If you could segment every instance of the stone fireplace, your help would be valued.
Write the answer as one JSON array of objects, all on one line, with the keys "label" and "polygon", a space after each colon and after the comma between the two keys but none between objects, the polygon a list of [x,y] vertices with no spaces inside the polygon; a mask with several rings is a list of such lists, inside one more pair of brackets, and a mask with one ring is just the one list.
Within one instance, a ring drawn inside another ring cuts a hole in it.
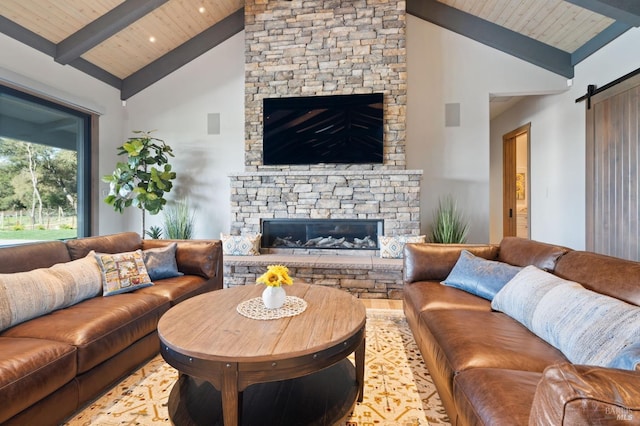
[{"label": "stone fireplace", "polygon": [[[286,1],[246,0],[245,8],[245,171],[230,174],[231,196],[231,234],[261,233],[264,221],[280,219],[329,220],[363,220],[384,222],[384,235],[418,235],[420,231],[420,184],[423,171],[406,169],[405,147],[407,87],[405,37],[405,0],[300,0]],[[262,162],[263,98],[383,93],[384,147],[382,164],[333,164],[266,166]],[[247,259],[225,259],[225,284],[242,285],[254,281],[266,262],[285,262],[297,276],[319,284],[336,286],[365,297],[397,297],[402,284],[400,259],[378,259],[376,250],[352,250],[334,249],[318,250],[318,254],[281,258],[282,248],[264,247],[262,255]]]},{"label": "stone fireplace", "polygon": [[[360,219],[384,221],[384,234],[389,235],[416,235],[420,233],[419,212],[419,196],[422,171],[406,169],[405,149],[406,69],[405,34],[405,2],[401,0],[317,0],[277,2],[262,0],[246,0],[245,9],[245,171],[231,174],[231,234],[260,233],[262,221],[272,219]],[[366,165],[351,164],[294,166],[263,166],[262,161],[263,98],[347,94],[355,93],[384,93],[384,164]]]}]

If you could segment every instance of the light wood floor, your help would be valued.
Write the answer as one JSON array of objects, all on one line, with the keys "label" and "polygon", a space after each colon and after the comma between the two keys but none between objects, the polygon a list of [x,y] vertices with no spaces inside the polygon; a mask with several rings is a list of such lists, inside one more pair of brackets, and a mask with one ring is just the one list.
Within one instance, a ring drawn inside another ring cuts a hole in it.
[{"label": "light wood floor", "polygon": [[373,299],[361,298],[360,300],[362,301],[366,308],[375,309],[397,309],[402,310],[402,300],[380,299]]}]

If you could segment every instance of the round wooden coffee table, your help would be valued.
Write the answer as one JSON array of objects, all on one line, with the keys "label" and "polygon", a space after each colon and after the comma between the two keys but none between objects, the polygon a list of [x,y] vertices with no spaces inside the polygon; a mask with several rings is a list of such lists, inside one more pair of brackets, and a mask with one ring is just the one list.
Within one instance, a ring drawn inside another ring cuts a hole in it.
[{"label": "round wooden coffee table", "polygon": [[[358,299],[341,290],[315,285],[296,284],[286,287],[287,294],[305,299],[308,309],[296,316],[271,320],[254,320],[239,314],[236,309],[239,303],[260,295],[265,286],[244,286],[210,292],[189,299],[175,306],[163,315],[158,325],[162,357],[182,374],[171,392],[169,403],[170,416],[175,424],[223,424],[227,426],[242,424],[332,424],[348,415],[356,400],[362,401],[364,366],[366,309]],[[355,366],[346,358],[355,351]]]}]

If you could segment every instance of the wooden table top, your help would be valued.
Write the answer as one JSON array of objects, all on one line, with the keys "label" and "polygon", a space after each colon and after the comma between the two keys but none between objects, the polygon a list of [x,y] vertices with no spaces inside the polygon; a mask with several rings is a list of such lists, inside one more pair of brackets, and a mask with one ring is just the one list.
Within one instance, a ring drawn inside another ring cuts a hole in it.
[{"label": "wooden table top", "polygon": [[307,303],[307,310],[296,316],[273,320],[254,320],[239,314],[236,309],[238,304],[254,297],[259,297],[264,289],[262,285],[243,286],[214,291],[191,298],[173,307],[163,315],[158,324],[158,333],[164,345],[181,354],[201,360],[239,363],[273,361],[307,355],[333,347],[352,336],[364,327],[366,320],[366,309],[358,299],[343,290],[320,286],[296,283],[292,286],[284,286],[287,294],[303,298]]}]

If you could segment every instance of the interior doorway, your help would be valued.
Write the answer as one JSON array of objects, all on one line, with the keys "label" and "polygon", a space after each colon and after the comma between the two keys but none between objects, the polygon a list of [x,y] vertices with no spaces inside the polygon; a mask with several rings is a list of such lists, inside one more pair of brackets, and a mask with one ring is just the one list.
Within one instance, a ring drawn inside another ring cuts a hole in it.
[{"label": "interior doorway", "polygon": [[508,133],[503,136],[503,237],[514,236],[525,238],[530,238],[530,177],[529,162],[530,122]]}]

